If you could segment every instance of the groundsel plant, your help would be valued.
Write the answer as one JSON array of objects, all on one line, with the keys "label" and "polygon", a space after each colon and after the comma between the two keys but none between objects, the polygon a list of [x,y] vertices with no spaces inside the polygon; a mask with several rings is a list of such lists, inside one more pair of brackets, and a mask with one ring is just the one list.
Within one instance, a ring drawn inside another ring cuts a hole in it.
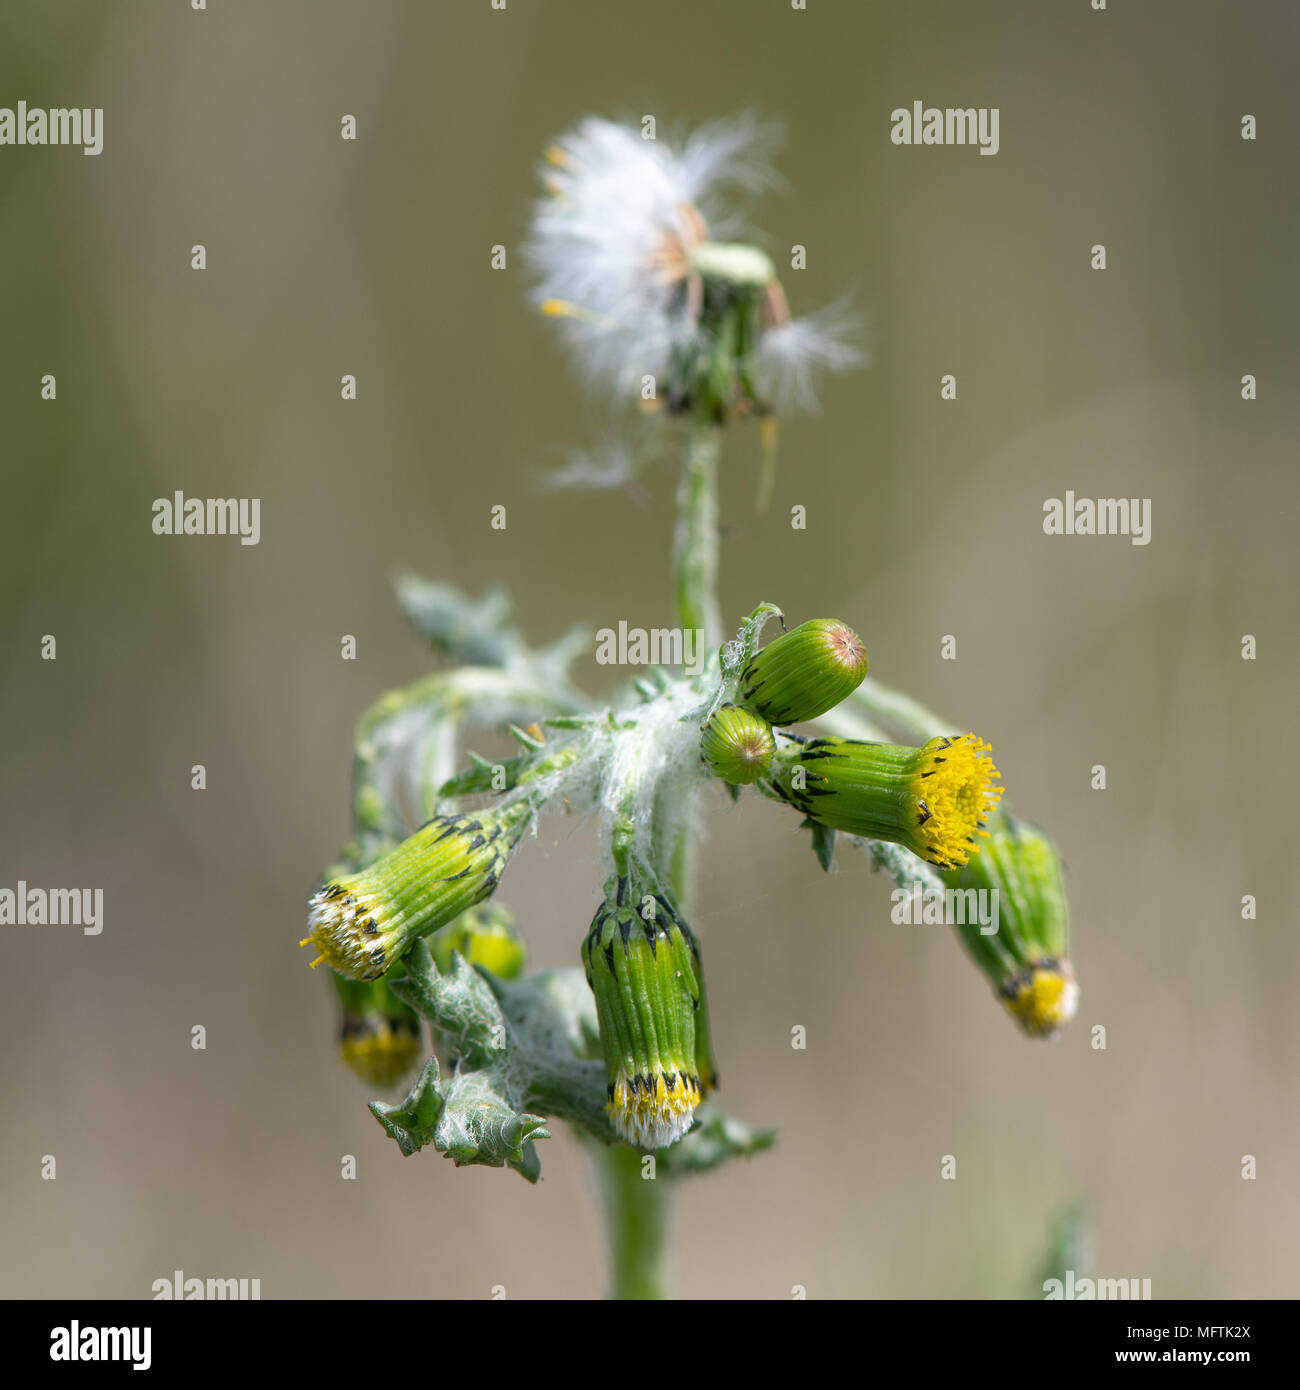
[{"label": "groundsel plant", "polygon": [[[379,700],[358,722],[354,753],[353,838],[310,899],[304,943],[335,980],[343,1061],[375,1089],[410,1082],[404,1099],[370,1108],[405,1155],[430,1146],[460,1165],[510,1166],[533,1182],[541,1171],[536,1145],[562,1120],[592,1146],[605,1179],[614,1295],[662,1296],[667,1192],[678,1178],[766,1148],[775,1136],[721,1115],[702,944],[688,922],[702,814],[744,794],[764,798],[804,830],[824,870],[844,835],[901,888],[998,890],[1002,906],[995,935],[963,920],[955,930],[1009,1015],[1028,1036],[1052,1036],[1077,1006],[1059,861],[1050,839],[1009,812],[989,744],[867,676],[867,645],[845,620],[813,618],[793,625],[768,601],[725,631],[716,600],[718,463],[723,432],[752,416],[769,436],[780,411],[810,401],[815,371],[845,369],[858,359],[836,314],[794,319],[768,256],[733,239],[736,218],[725,197],[770,187],[770,130],[746,119],[703,128],[673,152],[639,130],[589,118],[547,151],[529,248],[540,310],[558,321],[588,383],[614,398],[653,382],[656,427],[683,458],[671,569],[678,622],[705,635],[707,658],[690,671],[654,668],[604,702],[573,687],[567,667],[591,639],[578,631],[535,649],[511,626],[509,600],[496,590],[474,600],[450,586],[402,576],[396,596],[415,629],[450,665]],[[589,817],[607,861],[590,923],[574,923],[574,968],[528,973],[524,940],[497,891],[511,860],[549,814]],[[495,762],[471,751],[475,732],[506,729],[518,751]]]}]

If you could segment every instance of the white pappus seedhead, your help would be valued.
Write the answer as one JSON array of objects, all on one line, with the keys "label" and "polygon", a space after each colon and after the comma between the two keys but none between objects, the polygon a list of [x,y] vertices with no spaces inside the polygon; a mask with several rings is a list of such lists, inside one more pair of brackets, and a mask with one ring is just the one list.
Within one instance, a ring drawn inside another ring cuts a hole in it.
[{"label": "white pappus seedhead", "polygon": [[[746,303],[756,319],[741,337],[756,336],[754,368],[760,383],[760,400],[747,398],[748,385],[739,385],[741,408],[805,408],[813,405],[812,378],[816,370],[843,370],[861,359],[849,341],[851,326],[840,306],[802,320],[792,320],[771,259],[758,248],[725,241],[741,228],[737,203],[777,181],[768,159],[780,136],[777,128],[747,116],[700,127],[674,150],[666,142],[643,138],[639,129],[592,117],[559,139],[548,151],[540,174],[548,194],[536,205],[526,254],[537,275],[534,297],[544,312],[560,319],[580,370],[592,383],[629,399],[646,378],[667,379],[662,393],[678,408],[698,404],[698,359],[732,336],[719,317]],[[721,401],[716,409],[729,410],[737,401]]]}]

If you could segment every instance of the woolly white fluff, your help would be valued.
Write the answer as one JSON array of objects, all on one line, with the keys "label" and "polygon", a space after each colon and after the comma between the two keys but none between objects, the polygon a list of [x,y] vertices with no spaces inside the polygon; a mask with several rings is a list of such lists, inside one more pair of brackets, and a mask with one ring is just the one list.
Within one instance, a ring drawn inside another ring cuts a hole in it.
[{"label": "woolly white fluff", "polygon": [[[694,816],[696,790],[706,775],[698,756],[699,724],[686,716],[700,710],[700,693],[694,682],[682,681],[670,686],[658,700],[620,713],[617,723],[636,721],[634,727],[600,730],[597,754],[601,769],[598,793],[603,833],[607,836],[620,816],[629,815],[635,828],[637,848],[644,858],[650,857],[649,828],[657,800],[661,814],[665,806],[677,808],[684,819],[680,826],[659,827],[669,841],[681,830],[689,828]],[[660,799],[661,791],[670,794]]]},{"label": "woolly white fluff", "polygon": [[[636,391],[643,375],[663,375],[675,344],[690,333],[680,291],[689,252],[706,241],[736,233],[738,212],[722,195],[751,195],[777,181],[767,159],[780,131],[746,116],[699,127],[674,153],[663,141],[644,139],[638,129],[591,117],[560,138],[540,171],[549,194],[536,204],[526,255],[537,274],[536,301],[570,306],[561,324],[580,368],[592,383],[626,395]],[[812,372],[822,367],[838,371],[859,359],[847,340],[845,316],[837,310],[776,326],[766,334],[758,363],[766,392],[790,406],[810,406]]]}]

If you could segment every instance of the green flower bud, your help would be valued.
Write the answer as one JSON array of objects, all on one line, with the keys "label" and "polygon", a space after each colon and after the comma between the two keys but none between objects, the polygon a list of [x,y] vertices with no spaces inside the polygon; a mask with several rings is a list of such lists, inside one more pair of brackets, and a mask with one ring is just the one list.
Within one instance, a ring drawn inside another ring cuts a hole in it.
[{"label": "green flower bud", "polygon": [[434,817],[386,856],[358,872],[331,880],[312,897],[309,907],[309,934],[300,944],[313,944],[319,953],[313,965],[322,960],[347,979],[364,980],[380,977],[397,961],[411,943],[442,926],[495,891],[501,873],[532,815],[528,802],[520,801],[481,813]]},{"label": "green flower bud", "polygon": [[330,971],[343,1009],[340,1036],[340,1054],[345,1064],[368,1085],[382,1089],[392,1088],[411,1071],[419,1061],[422,1050],[419,1017],[395,996],[383,979],[363,982],[348,980]]},{"label": "green flower bud", "polygon": [[667,897],[647,876],[634,872],[611,880],[582,947],[583,965],[596,1002],[601,1046],[606,1066],[608,1110],[614,1129],[623,1140],[642,1149],[659,1149],[674,1143],[690,1129],[697,1105],[718,1082],[711,1054],[699,946]]},{"label": "green flower bud", "polygon": [[926,861],[945,869],[964,865],[978,849],[977,839],[988,835],[986,824],[1004,790],[993,781],[1000,776],[989,755],[988,745],[973,734],[934,738],[920,749],[837,737],[790,741],[778,751],[764,791],[795,806],[814,823],[857,836],[901,844]]},{"label": "green flower bud", "polygon": [[1000,810],[990,821],[988,843],[963,868],[944,874],[946,884],[956,889],[997,890],[998,930],[988,935],[982,935],[977,922],[955,928],[973,959],[990,981],[1010,1013],[1029,1036],[1052,1037],[1075,1016],[1079,991],[1068,956],[1068,912],[1059,858],[1051,839],[1034,827]]},{"label": "green flower bud", "polygon": [[855,690],[867,673],[867,652],[860,638],[844,623],[834,620],[810,620],[778,637],[752,657],[739,678],[738,699],[775,725],[782,726],[811,720],[831,709]]},{"label": "green flower bud", "polygon": [[727,703],[717,710],[704,725],[701,740],[701,757],[713,774],[732,784],[750,784],[768,773],[775,750],[775,740],[771,727],[764,718],[752,711]]},{"label": "green flower bud", "polygon": [[436,934],[429,943],[434,961],[439,971],[444,973],[450,969],[452,952],[458,952],[469,964],[481,966],[502,979],[515,978],[523,971],[526,958],[526,945],[515,925],[513,914],[504,906],[489,902],[469,909]]}]

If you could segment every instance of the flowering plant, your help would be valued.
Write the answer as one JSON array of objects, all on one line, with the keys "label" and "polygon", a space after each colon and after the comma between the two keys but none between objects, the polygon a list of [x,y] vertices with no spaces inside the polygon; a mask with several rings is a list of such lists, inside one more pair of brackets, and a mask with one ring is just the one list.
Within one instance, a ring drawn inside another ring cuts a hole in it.
[{"label": "flowering plant", "polygon": [[[684,456],[671,567],[682,628],[703,634],[704,659],[693,669],[654,669],[606,704],[573,687],[567,666],[588,639],[577,632],[535,649],[510,625],[508,600],[496,591],[477,599],[409,575],[397,583],[398,600],[418,632],[456,664],[379,699],[356,727],[353,838],[310,901],[307,939],[334,977],[341,1007],[343,1058],[371,1085],[384,1089],[415,1074],[404,1100],[370,1107],[405,1155],[430,1146],[460,1164],[508,1165],[533,1181],[541,1171],[536,1146],[559,1118],[592,1143],[607,1180],[615,1294],[660,1295],[667,1187],[680,1176],[763,1150],[775,1136],[721,1115],[702,946],[689,924],[696,845],[708,787],[765,797],[795,811],[823,868],[830,868],[837,835],[846,835],[904,890],[999,894],[1003,905],[994,933],[973,917],[954,924],[972,958],[1026,1034],[1049,1037],[1071,1018],[1077,1001],[1059,863],[1050,839],[1007,812],[989,745],[868,677],[866,644],[845,621],[813,618],[787,630],[783,613],[766,602],[728,630],[717,606],[717,471],[723,430],[751,415],[760,422],[769,488],[778,416],[813,403],[814,374],[859,363],[842,307],[793,318],[770,258],[736,237],[735,211],[719,200],[770,186],[770,130],[743,120],[698,130],[675,152],[627,127],[589,118],[548,151],[529,249],[540,309],[559,322],[585,378],[616,400],[638,400],[661,439],[677,441]],[[494,894],[510,860],[551,808],[595,819],[609,868],[574,969],[526,973],[524,941]],[[468,752],[466,738],[482,728],[509,728],[519,752],[497,763]],[[435,1048],[421,1066],[421,1023],[428,1023]]]}]

